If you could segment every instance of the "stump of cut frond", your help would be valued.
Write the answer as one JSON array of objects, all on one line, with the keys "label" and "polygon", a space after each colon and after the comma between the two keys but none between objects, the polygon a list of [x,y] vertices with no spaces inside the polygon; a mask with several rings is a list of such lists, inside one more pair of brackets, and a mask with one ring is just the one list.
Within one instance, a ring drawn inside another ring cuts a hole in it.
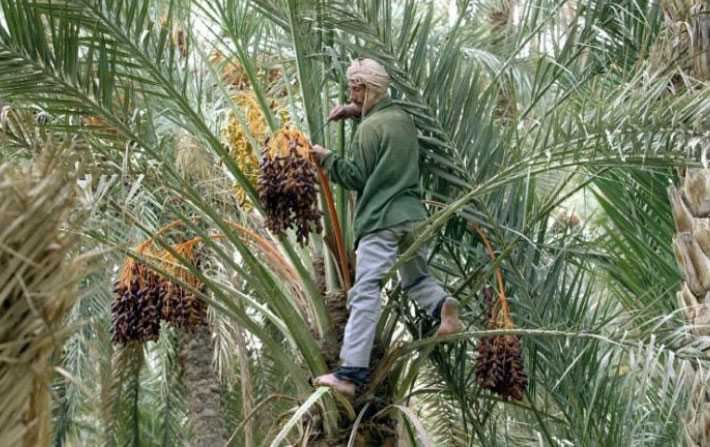
[{"label": "stump of cut frond", "polygon": [[[710,169],[693,169],[688,171],[680,188],[669,187],[669,195],[677,233],[673,242],[674,252],[684,281],[677,295],[680,306],[683,310],[691,327],[691,333],[697,337],[710,337]],[[698,368],[692,394],[691,405],[686,421],[688,444],[695,446],[710,446],[710,391],[705,379],[706,372]]]},{"label": "stump of cut frond", "polygon": [[0,409],[0,445],[27,447],[50,445],[50,383],[53,371],[51,360],[68,335],[69,329],[62,323],[76,296],[75,289],[78,268],[76,262],[69,262],[69,251],[75,241],[60,231],[72,202],[72,183],[51,172],[36,174],[14,170],[7,166],[0,166],[0,393],[4,399]]},{"label": "stump of cut frond", "polygon": [[338,367],[340,349],[343,339],[348,317],[348,311],[346,307],[347,293],[343,291],[335,291],[325,294],[325,302],[331,324],[329,333],[321,340],[321,351],[327,366],[330,371]]}]

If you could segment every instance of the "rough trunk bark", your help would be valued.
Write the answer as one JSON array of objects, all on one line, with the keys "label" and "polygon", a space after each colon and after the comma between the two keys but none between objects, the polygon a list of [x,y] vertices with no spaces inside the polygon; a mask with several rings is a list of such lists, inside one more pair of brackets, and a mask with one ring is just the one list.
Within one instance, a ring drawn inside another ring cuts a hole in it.
[{"label": "rough trunk bark", "polygon": [[[691,332],[696,337],[710,336],[710,169],[694,169],[687,172],[680,189],[671,186],[669,192],[677,233],[673,243],[675,253],[684,281],[678,294],[679,303],[692,327]],[[672,91],[682,88],[696,89],[695,81],[689,79],[704,80],[710,79],[710,21],[706,2],[699,0],[663,0],[660,4],[662,8],[666,30],[654,45],[651,55],[651,63],[666,71],[670,62],[676,73],[671,82]],[[708,386],[710,375],[701,368],[695,368],[690,410],[685,417],[687,445],[700,447],[710,445],[710,393]]]},{"label": "rough trunk bark", "polygon": [[184,382],[187,389],[190,409],[190,419],[193,435],[190,447],[223,447],[227,439],[224,421],[222,416],[218,377],[212,365],[213,347],[210,330],[206,327],[200,327],[192,334],[183,334],[182,356],[184,371]]},{"label": "rough trunk bark", "polygon": [[[53,175],[54,169],[47,170],[50,174],[40,181],[32,170],[15,170],[5,166],[0,172],[0,228],[14,230],[0,232],[0,267],[4,280],[0,288],[0,395],[4,399],[0,410],[0,445],[29,447],[49,445],[51,440],[50,386],[54,375],[53,359],[69,334],[64,323],[66,315],[74,304],[76,297],[76,284],[81,266],[70,261],[69,254],[75,240],[62,233],[60,229],[71,206],[72,186],[62,175]],[[36,163],[33,169],[39,170],[40,165]],[[46,150],[45,155],[56,155]]]},{"label": "rough trunk bark", "polygon": [[[242,395],[242,408],[244,417],[251,414],[253,406],[253,388],[251,376],[249,355],[246,345],[246,339],[242,327],[236,328],[236,336],[240,368],[240,383]],[[244,427],[244,447],[254,447],[254,418],[248,420]]]},{"label": "rough trunk bark", "polygon": [[[689,170],[680,189],[673,187],[668,189],[677,233],[673,243],[675,253],[684,281],[678,294],[679,305],[683,310],[691,327],[691,333],[697,337],[710,336],[710,169]],[[702,368],[696,368],[689,411],[685,418],[686,424],[687,441],[689,445],[700,447],[710,445],[710,394],[707,383],[710,377]]]}]

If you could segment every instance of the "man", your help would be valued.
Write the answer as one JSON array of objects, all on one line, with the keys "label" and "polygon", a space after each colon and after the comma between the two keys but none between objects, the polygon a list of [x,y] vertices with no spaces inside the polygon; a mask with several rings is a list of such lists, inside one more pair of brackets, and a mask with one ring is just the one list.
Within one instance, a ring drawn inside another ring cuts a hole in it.
[{"label": "man", "polygon": [[[363,118],[353,138],[350,160],[316,145],[312,148],[315,157],[324,168],[331,180],[358,194],[354,225],[357,255],[355,283],[348,293],[348,306],[350,311],[340,355],[342,366],[332,373],[317,377],[313,382],[315,386],[329,386],[342,393],[353,396],[358,385],[364,385],[368,379],[368,368],[381,306],[380,299],[381,281],[395,262],[404,236],[412,231],[417,222],[426,218],[426,212],[419,198],[419,149],[416,129],[410,117],[389,99],[388,90],[390,79],[383,66],[374,60],[361,58],[354,61],[347,71],[351,103],[333,108],[328,120]],[[414,259],[404,264],[398,272],[404,291],[432,317],[441,321],[436,334],[440,337],[463,330],[458,315],[458,304],[429,274],[427,266],[427,250],[423,247]]]}]

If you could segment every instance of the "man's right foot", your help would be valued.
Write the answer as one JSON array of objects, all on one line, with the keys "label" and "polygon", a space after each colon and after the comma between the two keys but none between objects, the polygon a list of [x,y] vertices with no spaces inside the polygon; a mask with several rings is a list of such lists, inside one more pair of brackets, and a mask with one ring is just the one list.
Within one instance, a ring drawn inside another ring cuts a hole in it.
[{"label": "man's right foot", "polygon": [[343,394],[351,397],[355,395],[356,388],[355,384],[349,381],[340,379],[333,373],[323,375],[319,376],[312,380],[312,385],[315,387],[324,386],[329,387]]},{"label": "man's right foot", "polygon": [[441,323],[434,336],[439,337],[454,334],[463,331],[463,325],[459,317],[459,305],[457,300],[451,297],[446,297],[441,307],[440,316]]}]

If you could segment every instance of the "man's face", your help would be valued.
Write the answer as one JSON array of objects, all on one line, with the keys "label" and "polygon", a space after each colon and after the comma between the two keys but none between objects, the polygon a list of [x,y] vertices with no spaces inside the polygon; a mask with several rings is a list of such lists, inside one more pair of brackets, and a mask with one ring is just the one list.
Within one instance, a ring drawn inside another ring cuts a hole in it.
[{"label": "man's face", "polygon": [[365,97],[365,87],[363,84],[349,83],[349,94],[351,102],[356,104],[361,107],[362,107]]}]

